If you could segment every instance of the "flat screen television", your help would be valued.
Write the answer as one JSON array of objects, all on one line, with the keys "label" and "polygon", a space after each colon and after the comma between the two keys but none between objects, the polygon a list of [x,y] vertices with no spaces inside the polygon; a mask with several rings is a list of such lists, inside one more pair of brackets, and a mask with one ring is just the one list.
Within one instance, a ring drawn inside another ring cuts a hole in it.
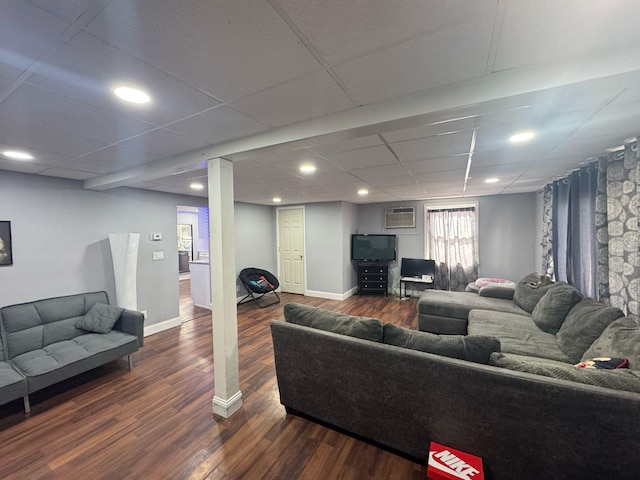
[{"label": "flat screen television", "polygon": [[396,258],[396,235],[378,234],[352,234],[351,241],[351,257],[352,261],[394,261]]},{"label": "flat screen television", "polygon": [[433,275],[435,272],[435,264],[434,260],[426,259],[406,258],[402,258],[401,265],[401,277],[417,277],[428,274]]}]

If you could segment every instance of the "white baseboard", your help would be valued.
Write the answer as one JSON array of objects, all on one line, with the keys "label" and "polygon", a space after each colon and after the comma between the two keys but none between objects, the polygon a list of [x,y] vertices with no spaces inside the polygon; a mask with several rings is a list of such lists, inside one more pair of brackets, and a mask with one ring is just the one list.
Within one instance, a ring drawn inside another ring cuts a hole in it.
[{"label": "white baseboard", "polygon": [[242,394],[240,390],[229,399],[222,399],[214,395],[212,402],[212,410],[214,414],[227,418],[230,416],[242,407]]},{"label": "white baseboard", "polygon": [[355,287],[342,294],[328,292],[308,290],[305,291],[305,296],[327,299],[332,300],[337,300],[342,301],[349,297],[353,295],[357,292],[357,287]]},{"label": "white baseboard", "polygon": [[181,320],[179,316],[174,318],[170,319],[144,327],[144,331],[143,336],[145,337],[173,328],[177,327],[181,325]]}]

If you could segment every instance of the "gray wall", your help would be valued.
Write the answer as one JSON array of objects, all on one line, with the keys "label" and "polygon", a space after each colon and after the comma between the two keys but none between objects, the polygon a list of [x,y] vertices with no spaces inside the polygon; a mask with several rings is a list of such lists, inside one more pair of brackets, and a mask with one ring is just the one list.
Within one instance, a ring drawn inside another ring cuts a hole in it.
[{"label": "gray wall", "polygon": [[[235,202],[234,207],[235,231],[236,261],[236,269],[238,273],[243,269],[249,267],[262,268],[277,276],[276,228],[275,209],[272,207]],[[237,292],[240,296],[245,294],[246,290],[237,278]]]},{"label": "gray wall", "polygon": [[[147,326],[177,317],[179,301],[177,249],[177,205],[206,206],[207,198],[174,195],[137,189],[123,188],[101,192],[83,190],[82,182],[40,176],[0,171],[0,220],[11,220],[14,265],[0,267],[0,306],[87,291],[106,290],[111,300],[116,300],[108,233],[140,232],[137,285],[138,309],[148,311]],[[244,266],[262,265],[275,272],[275,225],[272,207],[235,204],[237,271]],[[152,251],[165,251],[165,261],[152,261]],[[149,235],[153,232],[163,233],[163,241],[152,242]]]},{"label": "gray wall", "polygon": [[358,209],[356,205],[348,202],[343,202],[343,230],[342,257],[343,282],[342,287],[342,292],[346,292],[355,286],[357,282],[356,273],[352,267],[350,259],[351,253],[351,234],[356,233],[357,227],[357,215]]},{"label": "gray wall", "polygon": [[343,275],[343,243],[344,239],[343,226],[343,213],[342,202],[330,202],[326,203],[309,204],[305,206],[305,234],[306,274],[307,282],[306,286],[308,290],[339,294],[344,293],[344,287],[342,283]]},{"label": "gray wall", "polygon": [[[424,225],[424,206],[435,205],[452,205],[478,201],[479,221],[479,275],[484,276],[507,278],[516,281],[531,272],[539,270],[539,213],[537,193],[526,193],[454,199],[371,204],[358,206],[358,220],[357,229],[359,233],[392,233],[397,235],[397,261],[390,264],[390,282],[397,288],[399,281],[400,258],[405,257],[424,258],[425,252]],[[398,207],[401,206],[416,206],[416,228],[385,229],[383,212],[385,207]]]}]

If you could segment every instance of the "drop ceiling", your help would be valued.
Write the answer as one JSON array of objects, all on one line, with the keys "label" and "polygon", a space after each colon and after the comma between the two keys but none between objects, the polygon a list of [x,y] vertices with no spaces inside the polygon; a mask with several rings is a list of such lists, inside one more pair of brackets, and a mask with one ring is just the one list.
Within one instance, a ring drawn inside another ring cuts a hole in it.
[{"label": "drop ceiling", "polygon": [[[102,190],[124,186],[206,197],[206,159],[222,157],[233,162],[235,200],[270,205],[277,196],[286,204],[334,201],[361,203],[532,192],[640,134],[640,2],[556,0],[354,0],[350,1],[284,0],[79,0],[60,2],[41,0],[1,0],[0,9],[0,150],[27,149],[35,159],[21,162],[0,156],[0,169],[83,181],[84,188]],[[117,83],[143,87],[153,98],[148,105],[124,104],[110,93]],[[509,144],[510,134],[533,129],[538,136],[523,145]],[[314,174],[301,174],[299,166],[311,163],[317,167]],[[188,186],[196,180],[205,183],[205,190],[195,191]],[[369,190],[367,197],[356,194],[362,188]],[[489,176],[500,179],[495,183],[484,183]]]}]

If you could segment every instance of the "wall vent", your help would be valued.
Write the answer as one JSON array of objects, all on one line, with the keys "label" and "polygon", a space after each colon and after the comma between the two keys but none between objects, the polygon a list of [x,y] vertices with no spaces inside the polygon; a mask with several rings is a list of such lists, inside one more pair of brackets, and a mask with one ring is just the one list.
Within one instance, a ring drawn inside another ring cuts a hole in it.
[{"label": "wall vent", "polygon": [[394,207],[385,209],[385,228],[389,229],[392,228],[415,228],[415,207]]}]

